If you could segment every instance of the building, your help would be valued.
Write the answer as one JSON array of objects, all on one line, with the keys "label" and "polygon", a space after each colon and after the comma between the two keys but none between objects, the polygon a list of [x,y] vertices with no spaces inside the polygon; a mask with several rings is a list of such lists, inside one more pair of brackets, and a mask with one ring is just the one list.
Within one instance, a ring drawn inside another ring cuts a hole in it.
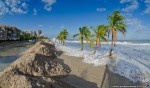
[{"label": "building", "polygon": [[27,30],[29,31],[24,31],[25,33],[30,35],[33,36],[34,36],[33,31],[31,31]]},{"label": "building", "polygon": [[21,30],[18,29],[18,28],[11,26],[4,25],[0,25],[0,40],[18,40],[19,39],[19,35],[21,31]]},{"label": "building", "polygon": [[36,32],[37,38],[40,38],[42,36],[42,32],[43,31],[39,30]]}]

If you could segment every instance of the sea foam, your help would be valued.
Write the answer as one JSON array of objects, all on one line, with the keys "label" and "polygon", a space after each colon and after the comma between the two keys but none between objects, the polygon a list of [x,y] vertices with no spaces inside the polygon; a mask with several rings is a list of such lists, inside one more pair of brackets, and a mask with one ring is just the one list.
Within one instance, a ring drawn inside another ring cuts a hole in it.
[{"label": "sea foam", "polygon": [[[103,47],[102,48],[97,50],[96,54],[92,54],[94,50],[93,51],[87,48],[88,46],[84,47],[88,49],[86,49],[82,51],[80,51],[80,46],[79,42],[75,41],[67,41],[68,45],[64,46],[56,43],[56,47],[63,50],[65,55],[80,57],[84,57],[83,62],[86,63],[92,64],[96,66],[101,65],[108,65],[110,71],[111,71],[116,74],[118,74],[127,78],[135,83],[139,81],[142,82],[150,82],[150,58],[149,60],[150,54],[150,43],[140,43],[122,42],[117,42],[117,46],[113,51],[113,57],[116,59],[110,59],[109,55],[109,51],[110,47],[109,44],[103,43],[102,44]],[[71,46],[75,43],[77,43],[73,46]]]}]

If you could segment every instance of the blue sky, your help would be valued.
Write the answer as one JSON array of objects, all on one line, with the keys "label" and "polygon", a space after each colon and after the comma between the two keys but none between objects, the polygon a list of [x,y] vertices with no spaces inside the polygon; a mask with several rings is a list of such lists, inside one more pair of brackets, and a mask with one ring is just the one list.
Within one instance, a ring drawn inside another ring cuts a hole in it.
[{"label": "blue sky", "polygon": [[49,37],[54,37],[64,28],[68,29],[71,37],[73,34],[78,32],[79,27],[86,25],[87,26],[95,26],[95,27],[100,24],[108,24],[107,16],[111,15],[112,14],[114,10],[119,10],[123,16],[124,15],[126,18],[126,23],[128,26],[126,37],[123,37],[119,32],[117,35],[119,40],[120,39],[150,39],[150,9],[150,0],[1,0],[0,3],[0,24],[3,24],[15,26],[23,30],[36,30],[40,29],[43,31],[43,35],[45,35]]}]

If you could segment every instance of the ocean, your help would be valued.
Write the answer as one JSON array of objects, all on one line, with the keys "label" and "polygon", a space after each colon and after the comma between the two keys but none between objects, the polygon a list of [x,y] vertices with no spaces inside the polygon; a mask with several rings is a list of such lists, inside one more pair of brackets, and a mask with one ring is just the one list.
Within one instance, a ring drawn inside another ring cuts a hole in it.
[{"label": "ocean", "polygon": [[102,43],[102,47],[97,49],[97,51],[95,55],[93,54],[94,50],[94,48],[91,49],[84,41],[84,50],[82,51],[80,51],[80,46],[81,48],[80,42],[76,40],[67,40],[65,44],[66,45],[62,45],[57,42],[56,45],[56,47],[63,50],[65,55],[80,57],[83,57],[83,63],[93,64],[95,66],[101,65],[105,65],[107,64],[109,68],[109,70],[116,74],[118,74],[127,78],[135,83],[139,81],[142,82],[150,82],[150,40],[121,40],[116,42],[116,46],[113,50],[113,58],[110,59],[109,54],[110,46],[111,42],[109,40],[108,44],[103,42]]}]

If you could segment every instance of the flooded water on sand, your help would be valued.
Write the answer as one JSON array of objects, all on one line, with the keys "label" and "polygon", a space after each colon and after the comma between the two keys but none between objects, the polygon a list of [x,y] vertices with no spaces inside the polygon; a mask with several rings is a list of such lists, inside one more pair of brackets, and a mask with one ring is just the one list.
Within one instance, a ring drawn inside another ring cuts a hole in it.
[{"label": "flooded water on sand", "polygon": [[7,67],[13,62],[21,56],[21,52],[22,53],[31,47],[33,45],[22,45],[24,46],[11,47],[13,48],[0,49],[0,73],[2,71]]}]

